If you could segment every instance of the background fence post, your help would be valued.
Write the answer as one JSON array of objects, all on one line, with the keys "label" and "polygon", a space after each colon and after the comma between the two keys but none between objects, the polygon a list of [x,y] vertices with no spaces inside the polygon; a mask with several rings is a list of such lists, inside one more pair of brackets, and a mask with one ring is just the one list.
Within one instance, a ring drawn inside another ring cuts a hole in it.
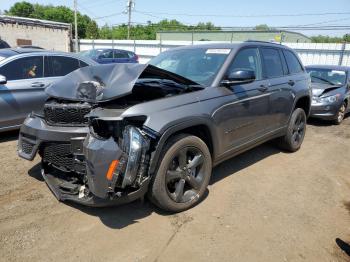
[{"label": "background fence post", "polygon": [[342,45],[341,51],[340,55],[339,60],[338,66],[339,65],[341,66],[343,63],[343,59],[346,47],[346,43],[345,41]]}]

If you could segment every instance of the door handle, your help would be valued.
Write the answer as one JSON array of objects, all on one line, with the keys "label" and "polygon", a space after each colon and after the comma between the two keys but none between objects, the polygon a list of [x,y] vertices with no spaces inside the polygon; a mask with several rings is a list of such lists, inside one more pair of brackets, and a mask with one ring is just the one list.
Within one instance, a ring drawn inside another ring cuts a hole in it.
[{"label": "door handle", "polygon": [[31,84],[31,87],[43,87],[46,85],[44,83],[40,82],[35,82]]},{"label": "door handle", "polygon": [[266,92],[268,90],[268,86],[264,85],[260,85],[258,89],[260,92]]},{"label": "door handle", "polygon": [[290,86],[294,86],[295,85],[295,81],[291,80],[289,80],[288,83]]}]

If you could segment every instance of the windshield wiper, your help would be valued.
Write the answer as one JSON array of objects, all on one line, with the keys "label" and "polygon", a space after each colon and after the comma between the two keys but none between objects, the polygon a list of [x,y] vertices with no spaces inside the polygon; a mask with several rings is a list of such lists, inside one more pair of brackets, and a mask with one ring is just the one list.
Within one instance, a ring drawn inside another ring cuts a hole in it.
[{"label": "windshield wiper", "polygon": [[170,87],[175,87],[180,88],[186,91],[190,91],[195,90],[204,89],[204,87],[198,84],[192,85],[188,85],[180,83],[177,82],[169,79],[154,79],[146,80],[146,79],[143,81],[138,81],[138,84],[144,84],[142,85],[153,84],[157,84],[164,85]]},{"label": "windshield wiper", "polygon": [[310,77],[315,78],[327,83],[331,85],[336,85],[336,84],[328,80],[321,77],[316,76],[312,76]]}]

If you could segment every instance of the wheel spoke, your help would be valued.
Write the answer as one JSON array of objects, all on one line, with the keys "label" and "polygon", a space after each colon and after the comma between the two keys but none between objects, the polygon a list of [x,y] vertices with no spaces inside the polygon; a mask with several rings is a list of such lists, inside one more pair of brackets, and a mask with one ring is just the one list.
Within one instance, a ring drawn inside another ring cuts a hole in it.
[{"label": "wheel spoke", "polygon": [[179,171],[168,170],[167,172],[166,181],[167,183],[174,180],[181,178],[181,172]]},{"label": "wheel spoke", "polygon": [[303,122],[301,122],[298,127],[299,132],[300,131],[303,131],[305,127],[305,123]]},{"label": "wheel spoke", "polygon": [[187,148],[184,148],[180,150],[178,155],[178,159],[180,168],[182,168],[186,166],[187,164]]},{"label": "wheel spoke", "polygon": [[198,155],[196,155],[190,162],[187,166],[187,168],[191,169],[196,167],[203,163],[204,160],[202,155],[200,154]]},{"label": "wheel spoke", "polygon": [[194,176],[190,175],[186,177],[186,181],[188,182],[190,186],[196,190],[199,190],[201,186],[201,184]]},{"label": "wheel spoke", "polygon": [[176,191],[172,194],[175,201],[177,202],[181,201],[181,200],[183,196],[185,181],[186,180],[182,179],[176,184],[175,190]]},{"label": "wheel spoke", "polygon": [[299,136],[298,132],[295,132],[292,136],[292,141],[297,142],[298,142],[298,134]]}]

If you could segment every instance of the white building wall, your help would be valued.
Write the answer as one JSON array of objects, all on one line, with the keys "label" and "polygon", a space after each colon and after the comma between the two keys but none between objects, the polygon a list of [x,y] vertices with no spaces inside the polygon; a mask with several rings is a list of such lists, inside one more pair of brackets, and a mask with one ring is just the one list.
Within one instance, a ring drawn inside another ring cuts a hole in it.
[{"label": "white building wall", "polygon": [[32,45],[39,46],[46,49],[50,50],[63,51],[70,51],[70,40],[69,29],[56,29],[48,27],[27,25],[16,24],[8,23],[0,23],[0,38],[8,43],[12,47],[17,46],[17,39],[24,39],[32,41]]}]

